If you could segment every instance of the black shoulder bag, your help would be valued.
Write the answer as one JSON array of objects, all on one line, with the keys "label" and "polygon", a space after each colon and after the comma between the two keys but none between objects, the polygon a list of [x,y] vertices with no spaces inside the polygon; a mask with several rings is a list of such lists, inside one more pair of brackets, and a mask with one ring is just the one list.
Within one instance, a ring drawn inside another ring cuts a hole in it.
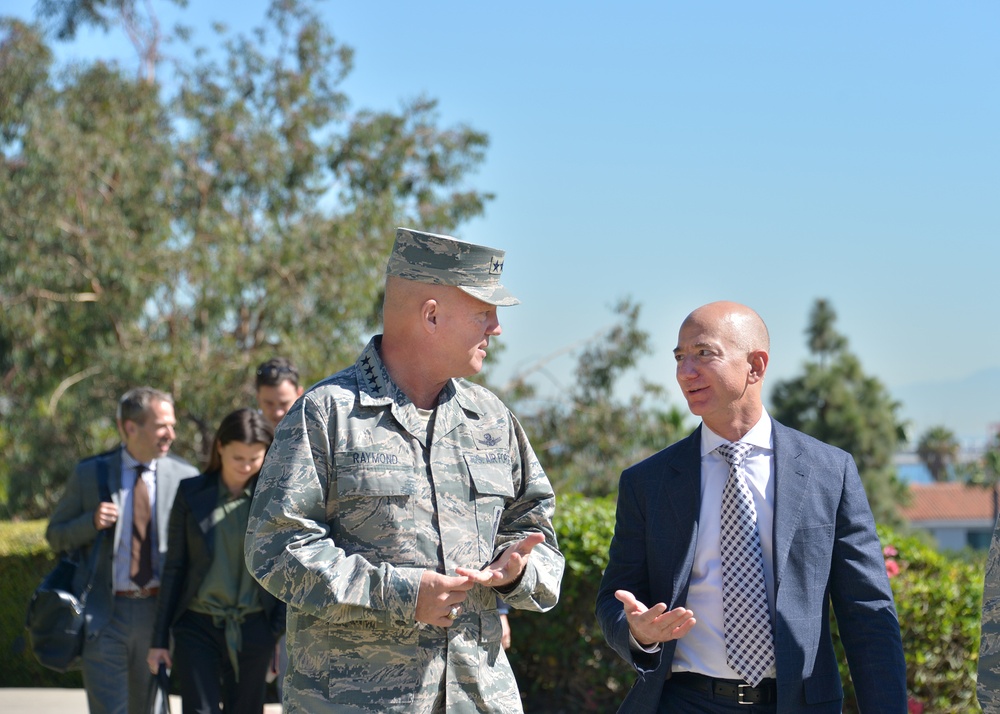
[{"label": "black shoulder bag", "polygon": [[[107,529],[101,529],[98,533],[85,564],[80,549],[69,555],[64,555],[53,570],[48,574],[34,592],[28,606],[26,622],[29,643],[35,657],[41,665],[59,672],[65,672],[80,668],[82,651],[85,638],[85,613],[87,598],[93,586],[101,541]],[[108,484],[108,466],[105,458],[97,460],[97,476],[100,501],[111,501]],[[80,593],[74,592],[74,581],[79,567],[88,567],[89,575],[85,586]]]}]

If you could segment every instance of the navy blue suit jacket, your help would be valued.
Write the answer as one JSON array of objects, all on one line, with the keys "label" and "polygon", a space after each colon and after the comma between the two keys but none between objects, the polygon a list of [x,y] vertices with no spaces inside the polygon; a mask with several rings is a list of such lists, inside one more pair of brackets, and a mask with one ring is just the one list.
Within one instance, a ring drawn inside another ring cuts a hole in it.
[{"label": "navy blue suit jacket", "polygon": [[[843,693],[829,629],[829,605],[833,605],[862,713],[903,713],[907,711],[906,677],[900,630],[874,521],[852,456],[772,420],[774,451],[774,564],[776,595],[774,627],[779,712],[840,713]],[[638,679],[621,706],[622,712],[656,712],[677,644],[669,641],[656,654],[634,653],[629,646],[629,630],[621,602],[614,597],[615,590],[626,589],[648,606],[664,601],[670,609],[685,605],[698,535],[700,504],[701,464],[701,427],[686,438],[625,471],[620,479],[615,532],[597,603],[597,615],[608,643],[637,670]]]}]

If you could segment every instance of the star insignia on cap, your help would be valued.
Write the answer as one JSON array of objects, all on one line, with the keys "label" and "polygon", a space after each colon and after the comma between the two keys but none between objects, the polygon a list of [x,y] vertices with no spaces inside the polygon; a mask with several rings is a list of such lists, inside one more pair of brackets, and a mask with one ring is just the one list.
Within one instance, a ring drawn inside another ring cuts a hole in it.
[{"label": "star insignia on cap", "polygon": [[491,261],[489,273],[494,275],[498,275],[502,273],[504,262],[503,260],[494,256]]}]

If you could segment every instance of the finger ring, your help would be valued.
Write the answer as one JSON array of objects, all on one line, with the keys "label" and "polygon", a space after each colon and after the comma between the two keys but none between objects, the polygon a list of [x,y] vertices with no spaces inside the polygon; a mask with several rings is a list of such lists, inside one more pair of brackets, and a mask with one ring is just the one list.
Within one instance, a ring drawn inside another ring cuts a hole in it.
[{"label": "finger ring", "polygon": [[458,616],[460,612],[460,607],[456,605],[457,606],[452,606],[447,616],[451,620],[455,620]]}]

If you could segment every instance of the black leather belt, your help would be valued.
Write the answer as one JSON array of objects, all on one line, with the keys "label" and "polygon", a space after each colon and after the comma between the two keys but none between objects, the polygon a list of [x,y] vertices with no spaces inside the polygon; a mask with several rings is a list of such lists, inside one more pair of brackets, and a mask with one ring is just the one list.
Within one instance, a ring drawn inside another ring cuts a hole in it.
[{"label": "black leather belt", "polygon": [[740,704],[771,704],[777,702],[777,696],[776,683],[774,679],[763,680],[757,687],[753,687],[747,683],[739,680],[717,679],[693,672],[674,672],[669,679],[671,683]]}]

